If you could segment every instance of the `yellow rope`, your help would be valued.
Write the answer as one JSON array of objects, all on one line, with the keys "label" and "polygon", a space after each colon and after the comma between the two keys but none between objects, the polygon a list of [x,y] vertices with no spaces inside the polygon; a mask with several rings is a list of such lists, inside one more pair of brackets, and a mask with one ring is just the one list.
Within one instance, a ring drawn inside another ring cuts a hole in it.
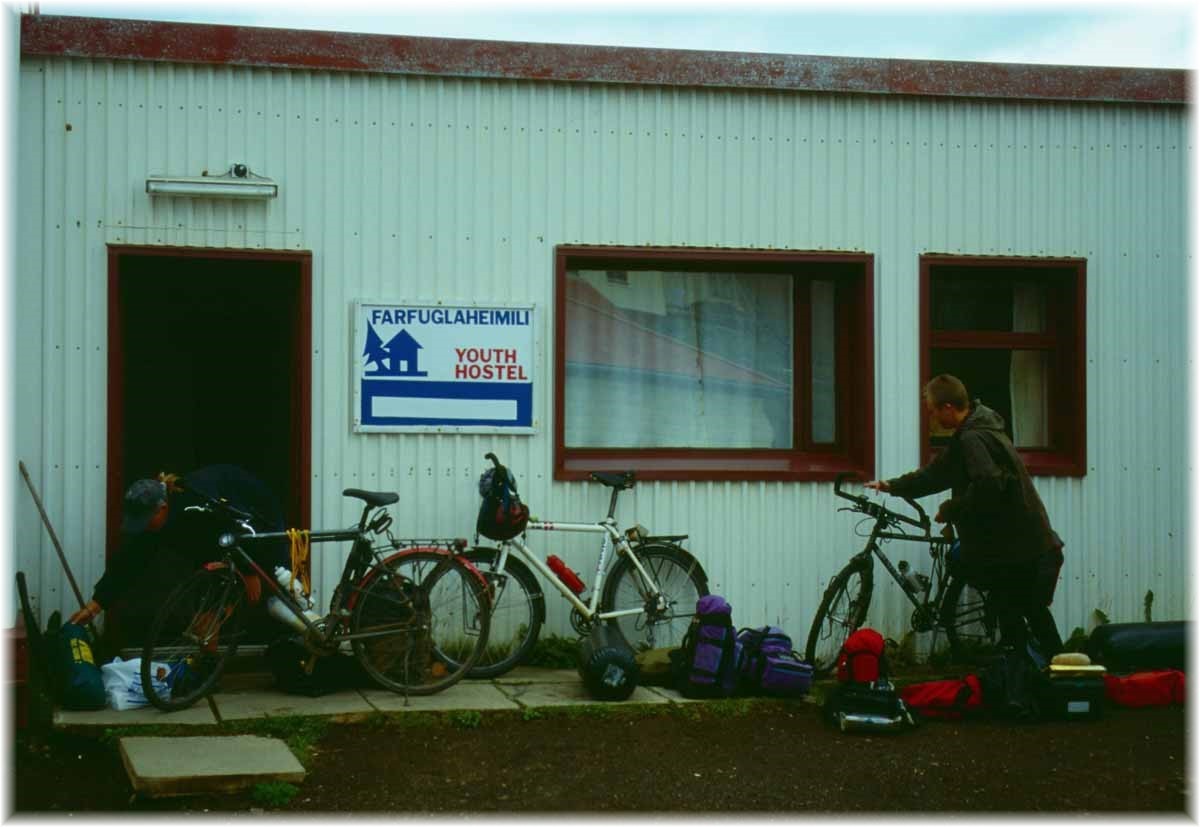
[{"label": "yellow rope", "polygon": [[290,552],[290,561],[291,577],[289,581],[289,589],[293,588],[295,580],[299,577],[303,593],[307,597],[311,596],[310,549],[309,530],[288,529],[287,534],[291,543]]}]

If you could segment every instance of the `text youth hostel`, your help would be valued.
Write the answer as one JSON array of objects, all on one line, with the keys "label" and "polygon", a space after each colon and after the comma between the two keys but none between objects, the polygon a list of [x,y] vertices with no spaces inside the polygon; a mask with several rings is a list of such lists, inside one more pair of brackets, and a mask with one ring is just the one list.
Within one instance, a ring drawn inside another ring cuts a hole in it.
[{"label": "text youth hostel", "polygon": [[[8,13],[20,39],[16,124],[15,446],[42,495],[78,582],[90,589],[117,534],[122,490],[140,476],[232,461],[256,473],[282,496],[291,526],[334,529],[355,522],[360,504],[341,496],[346,487],[399,492],[393,531],[406,537],[473,537],[485,452],[511,467],[534,516],[583,522],[603,520],[610,495],[588,472],[636,470],[637,486],[621,495],[616,519],[661,534],[681,534],[740,625],[776,624],[803,641],[827,583],[862,545],[857,516],[838,512],[832,481],[844,471],[864,481],[917,468],[946,438],[928,431],[919,389],[930,376],[950,371],[1004,418],[1067,549],[1053,610],[1063,636],[1103,615],[1117,621],[1185,618],[1190,581],[1186,564],[1188,79],[1186,71],[864,59],[471,41]],[[41,616],[75,603],[28,492],[15,484],[15,566],[26,572]],[[529,534],[530,548],[561,557],[586,583],[594,578],[595,534]],[[913,607],[877,570],[869,624],[899,641],[909,630]],[[314,591],[327,602],[343,555],[314,553]],[[547,631],[570,635],[568,603],[547,599]],[[927,571],[928,553],[895,543],[886,552]]]}]

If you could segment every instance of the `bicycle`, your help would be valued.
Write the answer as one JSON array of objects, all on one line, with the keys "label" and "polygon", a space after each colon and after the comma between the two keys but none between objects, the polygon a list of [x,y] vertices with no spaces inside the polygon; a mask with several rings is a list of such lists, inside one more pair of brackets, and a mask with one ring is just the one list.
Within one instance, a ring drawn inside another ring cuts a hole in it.
[{"label": "bicycle", "polygon": [[[172,591],[152,621],[141,659],[142,686],[149,701],[164,712],[185,709],[212,690],[238,645],[249,609],[266,605],[264,586],[304,625],[303,643],[310,656],[304,666],[310,672],[318,657],[332,654],[347,643],[367,673],[379,686],[406,695],[429,695],[453,685],[469,672],[486,643],[490,621],[486,582],[461,555],[467,540],[398,540],[390,534],[392,519],[384,507],[399,500],[398,494],[347,489],[342,494],[365,502],[357,527],[308,533],[309,543],[352,542],[327,614],[313,622],[288,588],[280,586],[242,547],[288,539],[288,532],[255,532],[251,515],[224,501],[201,495],[203,503],[184,510],[215,516],[221,529],[215,540],[222,556],[200,567]],[[401,571],[410,561],[435,560],[419,581]],[[387,539],[376,546],[372,542],[383,534]]]},{"label": "bicycle", "polygon": [[[526,658],[537,641],[545,616],[545,598],[534,572],[571,604],[571,626],[581,636],[587,634],[596,622],[605,622],[635,651],[679,645],[694,614],[697,600],[708,593],[707,576],[698,562],[681,544],[687,534],[650,536],[640,524],[620,531],[614,517],[619,493],[635,486],[635,473],[594,472],[590,479],[612,489],[607,516],[596,523],[560,522],[529,517],[525,531],[594,533],[602,535],[590,596],[577,594],[528,548],[521,536],[501,542],[498,548],[477,545],[463,553],[489,583],[492,613],[488,645],[470,672],[470,677],[489,678],[504,674]],[[493,453],[487,454],[497,473],[512,478]],[[615,550],[610,571],[610,550]]]},{"label": "bicycle", "polygon": [[[829,583],[813,621],[806,645],[806,658],[817,674],[826,674],[834,667],[841,648],[849,634],[863,624],[872,597],[874,557],[878,559],[914,607],[910,625],[917,632],[945,630],[953,658],[960,659],[995,643],[998,623],[986,596],[953,574],[948,556],[954,538],[932,534],[930,519],[920,505],[908,498],[902,498],[919,516],[915,519],[891,510],[862,496],[843,492],[840,487],[849,474],[839,474],[835,480],[834,495],[851,501],[854,505],[837,509],[866,514],[874,523],[865,545]],[[932,562],[931,574],[910,573],[907,561],[894,565],[880,547],[891,539],[927,544]],[[921,534],[905,533],[904,525],[921,529]]]}]

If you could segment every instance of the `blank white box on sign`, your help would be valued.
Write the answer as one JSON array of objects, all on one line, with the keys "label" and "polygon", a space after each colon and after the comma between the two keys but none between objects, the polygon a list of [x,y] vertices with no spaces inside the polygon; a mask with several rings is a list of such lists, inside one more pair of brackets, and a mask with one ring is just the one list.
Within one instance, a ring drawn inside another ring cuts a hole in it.
[{"label": "blank white box on sign", "polygon": [[517,402],[512,400],[447,399],[404,397],[377,397],[372,400],[372,414],[376,417],[414,418],[448,420],[515,420],[517,416]]}]

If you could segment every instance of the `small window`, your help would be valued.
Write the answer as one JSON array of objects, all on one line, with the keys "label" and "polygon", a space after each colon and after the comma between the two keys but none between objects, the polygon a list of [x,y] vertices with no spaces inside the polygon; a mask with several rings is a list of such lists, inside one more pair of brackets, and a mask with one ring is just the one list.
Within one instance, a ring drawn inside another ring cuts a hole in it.
[{"label": "small window", "polygon": [[[921,259],[922,306],[925,320],[922,331],[922,373],[926,380],[944,372],[961,378],[971,395],[1003,416],[1010,436],[1033,474],[1082,476],[1086,469],[1084,334],[1085,262],[1078,260],[1009,259],[926,256]],[[937,431],[922,414],[926,461],[951,435]]]},{"label": "small window", "polygon": [[644,479],[825,479],[844,469],[871,473],[873,438],[871,359],[871,258],[863,255],[565,247],[558,250],[556,296],[556,479],[578,479],[600,469],[634,469]]}]

